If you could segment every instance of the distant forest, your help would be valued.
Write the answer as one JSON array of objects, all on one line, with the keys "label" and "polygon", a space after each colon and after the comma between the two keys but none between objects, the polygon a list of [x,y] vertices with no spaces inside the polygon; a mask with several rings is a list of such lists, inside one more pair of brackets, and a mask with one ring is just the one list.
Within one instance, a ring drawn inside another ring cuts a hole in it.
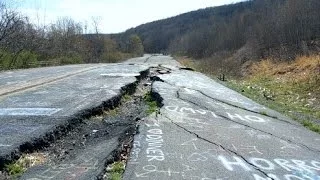
[{"label": "distant forest", "polygon": [[231,61],[237,61],[242,64],[247,61],[268,58],[277,58],[283,60],[290,60],[299,55],[307,55],[311,53],[320,52],[320,0],[253,0],[234,4],[203,9],[187,13],[174,17],[142,25],[128,30],[124,33],[116,36],[120,41],[132,34],[140,35],[146,52],[150,53],[163,52],[174,54],[184,55],[198,59],[212,57],[221,57],[217,59],[233,56]]},{"label": "distant forest", "polygon": [[247,62],[270,58],[285,61],[291,60],[300,55],[308,55],[320,52],[320,0],[251,0],[234,4],[197,10],[174,17],[149,23],[130,29],[123,33],[108,35],[104,35],[98,32],[98,24],[93,21],[97,32],[90,34],[86,34],[84,25],[67,17],[58,19],[55,23],[42,27],[30,23],[27,17],[9,8],[4,4],[0,2],[0,70],[6,69],[25,68],[65,64],[80,63],[115,62],[128,58],[141,55],[145,53],[168,53],[209,61],[220,69],[237,72],[237,67],[242,66]]}]

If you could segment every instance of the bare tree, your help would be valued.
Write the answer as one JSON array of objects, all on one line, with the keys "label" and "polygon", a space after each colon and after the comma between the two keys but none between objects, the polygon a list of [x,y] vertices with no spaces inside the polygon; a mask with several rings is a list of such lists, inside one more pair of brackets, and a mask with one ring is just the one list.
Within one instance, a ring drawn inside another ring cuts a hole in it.
[{"label": "bare tree", "polygon": [[18,13],[8,9],[6,7],[4,4],[0,4],[0,45],[7,45],[5,44],[10,43],[9,41],[10,37],[12,39],[14,36],[17,29],[18,31],[18,26],[20,25],[23,20],[23,19]]},{"label": "bare tree", "polygon": [[101,20],[102,20],[100,16],[94,16],[90,19],[92,19],[92,25],[95,33],[98,34],[99,34],[99,28]]}]

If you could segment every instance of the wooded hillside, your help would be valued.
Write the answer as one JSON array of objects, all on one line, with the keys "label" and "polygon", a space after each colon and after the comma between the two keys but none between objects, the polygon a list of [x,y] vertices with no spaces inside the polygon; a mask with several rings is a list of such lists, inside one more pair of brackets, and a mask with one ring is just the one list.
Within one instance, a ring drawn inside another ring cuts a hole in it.
[{"label": "wooded hillside", "polygon": [[184,14],[174,17],[142,25],[127,31],[118,38],[122,39],[132,34],[138,34],[142,39],[146,52],[152,53],[161,52],[168,52],[173,54],[186,55],[190,57],[197,58],[227,59],[232,62],[236,61],[241,64],[247,61],[268,58],[276,58],[284,60],[292,60],[298,55],[306,55],[320,51],[320,15],[319,11],[320,7],[320,0],[252,0],[235,4],[203,9]]},{"label": "wooded hillside", "polygon": [[217,7],[213,7],[187,13],[174,17],[149,23],[130,29],[123,33],[110,35],[103,35],[98,32],[90,35],[85,34],[85,26],[67,17],[59,19],[53,24],[43,27],[36,26],[30,23],[27,17],[10,9],[4,4],[0,4],[0,69],[24,68],[51,65],[78,63],[113,62],[134,56],[140,55],[144,52],[149,53],[167,53],[201,59],[214,64],[214,70],[236,72],[240,72],[238,67],[245,65],[249,62],[268,58],[286,60],[293,60],[296,56],[313,54],[320,52],[320,0],[251,0],[234,4]]}]

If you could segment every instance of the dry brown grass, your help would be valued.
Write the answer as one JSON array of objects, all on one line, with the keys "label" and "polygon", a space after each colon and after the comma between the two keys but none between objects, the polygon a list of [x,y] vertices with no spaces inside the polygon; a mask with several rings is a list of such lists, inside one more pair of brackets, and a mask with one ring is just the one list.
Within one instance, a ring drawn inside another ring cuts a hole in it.
[{"label": "dry brown grass", "polygon": [[[289,62],[281,62],[268,59],[253,63],[249,63],[245,66],[241,66],[247,75],[241,79],[229,80],[227,84],[228,86],[261,103],[271,108],[286,114],[297,120],[307,127],[316,132],[320,132],[320,60],[320,55],[298,57],[295,61]],[[198,71],[202,72],[211,76],[214,76],[222,72],[219,68],[219,62],[213,59],[193,61],[187,57],[183,58],[179,57],[178,59],[180,63],[186,66],[192,67]],[[232,64],[224,67],[229,69],[235,65],[231,63]]]},{"label": "dry brown grass", "polygon": [[251,75],[246,79],[259,81],[265,79],[269,79],[272,83],[281,85],[287,87],[291,88],[285,88],[302,95],[308,94],[312,94],[316,98],[320,98],[320,55],[315,55],[308,57],[304,56],[296,58],[296,60],[292,62],[275,62],[271,60],[264,60],[253,64],[250,68]]},{"label": "dry brown grass", "polygon": [[6,170],[10,176],[12,176],[13,179],[15,179],[26,171],[27,169],[32,167],[38,165],[42,164],[47,161],[47,154],[34,152],[36,153],[26,154],[24,154],[16,161],[10,164],[6,165]]},{"label": "dry brown grass", "polygon": [[[232,81],[234,88],[241,91],[246,95],[260,102],[270,106],[274,109],[292,115],[292,117],[303,121],[301,114],[310,115],[320,120],[320,55],[297,57],[295,61],[289,62],[277,62],[269,59],[254,63],[249,68],[250,75],[246,77],[241,81]],[[273,101],[269,101],[264,98],[266,95],[270,96]],[[298,114],[298,117],[294,116]],[[250,87],[249,89],[245,87]],[[312,117],[308,119],[312,119]]]},{"label": "dry brown grass", "polygon": [[315,78],[320,75],[320,56],[318,55],[314,55],[316,56],[312,56],[308,57],[304,56],[296,58],[296,60],[292,62],[281,62],[281,63],[273,61],[269,59],[260,61],[260,62],[255,63],[254,62],[250,68],[250,71],[251,77],[260,76],[267,76],[274,77],[283,82],[289,82],[287,81],[298,82],[302,81],[304,82],[309,81]]},{"label": "dry brown grass", "polygon": [[226,69],[231,69],[231,67],[229,68],[224,64],[229,64],[225,62],[227,60],[220,57],[210,57],[210,58],[194,60],[190,58],[185,56],[181,57],[182,56],[178,56],[174,58],[181,64],[187,67],[195,69],[197,71],[201,72],[210,76],[216,76],[222,73],[227,74],[229,74]]},{"label": "dry brown grass", "polygon": [[195,64],[195,62],[190,58],[186,56],[178,56],[174,57],[180,64],[186,67],[193,68],[194,68]]}]

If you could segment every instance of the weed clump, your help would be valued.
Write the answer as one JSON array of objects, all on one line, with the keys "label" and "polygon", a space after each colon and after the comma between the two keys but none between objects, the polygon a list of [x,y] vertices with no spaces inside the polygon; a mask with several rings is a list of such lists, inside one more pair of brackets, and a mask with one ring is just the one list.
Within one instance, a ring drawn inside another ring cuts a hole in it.
[{"label": "weed clump", "polygon": [[151,115],[151,114],[159,111],[158,103],[154,100],[151,93],[150,92],[146,94],[145,94],[143,98],[146,103],[148,107],[147,111],[145,112],[149,115]]},{"label": "weed clump", "polygon": [[36,165],[41,164],[46,161],[46,157],[44,154],[38,153],[35,153],[31,154],[25,154],[21,156],[18,160],[10,164],[5,165],[5,169],[6,171],[11,177],[16,178],[22,175],[27,169]]},{"label": "weed clump", "polygon": [[124,103],[132,100],[132,96],[128,95],[130,94],[126,94],[122,97],[121,102]]},{"label": "weed clump", "polygon": [[7,171],[10,176],[17,177],[21,175],[25,172],[25,169],[22,164],[18,163],[11,163],[13,164],[9,164],[5,166],[6,171]]},{"label": "weed clump", "polygon": [[305,127],[311,130],[320,134],[320,125],[312,123],[312,122],[305,120],[301,123],[305,126]]},{"label": "weed clump", "polygon": [[125,169],[125,163],[121,161],[117,162],[115,162],[109,166],[107,172],[110,175],[105,179],[112,180],[121,180],[122,178],[122,174],[124,173]]}]

